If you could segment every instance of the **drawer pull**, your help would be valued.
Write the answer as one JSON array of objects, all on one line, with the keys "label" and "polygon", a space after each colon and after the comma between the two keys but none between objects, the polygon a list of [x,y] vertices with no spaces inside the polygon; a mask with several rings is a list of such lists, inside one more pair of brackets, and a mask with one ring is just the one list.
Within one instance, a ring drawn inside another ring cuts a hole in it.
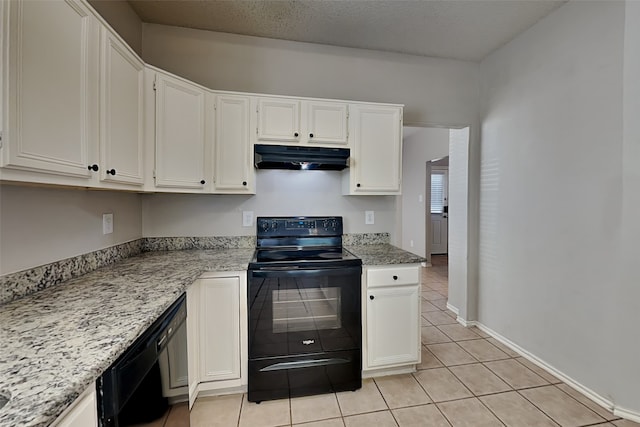
[{"label": "drawer pull", "polygon": [[393,278],[393,280],[398,280],[398,276],[396,275],[394,275]]}]

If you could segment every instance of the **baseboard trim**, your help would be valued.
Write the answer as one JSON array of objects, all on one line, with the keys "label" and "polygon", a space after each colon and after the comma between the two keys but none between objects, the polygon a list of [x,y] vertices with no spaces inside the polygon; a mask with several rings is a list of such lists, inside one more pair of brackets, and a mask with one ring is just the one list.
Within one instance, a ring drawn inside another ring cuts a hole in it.
[{"label": "baseboard trim", "polygon": [[459,309],[452,305],[447,301],[446,308],[451,311],[458,316],[459,314]]},{"label": "baseboard trim", "polygon": [[613,414],[622,418],[638,423],[640,423],[640,412],[633,411],[623,408],[615,407],[613,410]]},{"label": "baseboard trim", "polygon": [[612,401],[600,395],[547,363],[495,331],[479,322],[475,321],[468,321],[458,318],[458,321],[465,326],[475,326],[488,334],[520,355],[552,375],[556,377],[600,406],[612,412],[616,416],[636,422],[640,422],[640,412],[630,410],[618,407],[616,407]]}]

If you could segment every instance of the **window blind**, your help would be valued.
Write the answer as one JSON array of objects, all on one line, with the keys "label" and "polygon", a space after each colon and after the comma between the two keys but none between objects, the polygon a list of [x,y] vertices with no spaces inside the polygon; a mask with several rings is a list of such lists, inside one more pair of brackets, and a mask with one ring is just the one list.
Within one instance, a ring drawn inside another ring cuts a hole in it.
[{"label": "window blind", "polygon": [[444,203],[444,174],[431,174],[431,213],[439,214],[443,213]]}]

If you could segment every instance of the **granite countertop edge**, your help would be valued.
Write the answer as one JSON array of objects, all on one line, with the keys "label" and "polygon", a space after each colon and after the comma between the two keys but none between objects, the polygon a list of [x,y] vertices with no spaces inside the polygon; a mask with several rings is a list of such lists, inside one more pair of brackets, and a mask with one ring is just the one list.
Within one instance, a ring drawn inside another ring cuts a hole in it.
[{"label": "granite countertop edge", "polygon": [[[209,272],[242,271],[246,270],[254,252],[254,248],[146,252],[123,260],[56,286],[0,306],[0,341],[7,344],[0,347],[0,394],[10,394],[9,402],[0,411],[0,426],[45,426],[51,423],[115,361],[137,338],[152,323],[202,274]],[[363,265],[410,264],[424,262],[424,258],[388,244],[344,246],[348,250],[363,260]]]}]

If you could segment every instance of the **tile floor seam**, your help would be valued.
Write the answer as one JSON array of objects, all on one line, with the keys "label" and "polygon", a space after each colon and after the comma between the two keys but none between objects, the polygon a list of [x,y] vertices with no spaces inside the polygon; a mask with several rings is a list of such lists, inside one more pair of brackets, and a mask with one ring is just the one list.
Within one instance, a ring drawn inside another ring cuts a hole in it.
[{"label": "tile floor seam", "polygon": [[[560,391],[575,401],[579,404],[583,406],[588,410],[594,413],[595,414],[599,417],[603,419],[607,422],[611,421],[607,419],[606,419],[583,403],[568,393],[563,390],[555,384],[551,384],[551,386]],[[597,425],[597,423],[594,423],[590,424],[586,424],[585,426],[593,425]]]},{"label": "tile floor seam", "polygon": [[242,393],[242,398],[240,404],[240,408],[238,413],[236,426],[239,427],[240,427],[240,422],[243,408],[245,399],[244,400],[245,394],[246,393]]},{"label": "tile floor seam", "polygon": [[[578,401],[560,389],[553,385],[549,384],[543,386],[535,387],[531,387],[527,389],[523,389],[521,391],[528,390],[538,388],[548,387],[552,387],[556,388],[565,394],[573,400],[585,407],[589,411],[594,413],[598,417],[604,420],[605,424],[608,421]],[[521,396],[541,411],[548,417],[558,424],[561,425],[558,421],[533,402],[531,399],[527,398],[528,397],[520,392],[521,390],[516,390]],[[577,426],[580,427],[595,425],[602,424],[602,422],[597,423],[593,423]]]}]

